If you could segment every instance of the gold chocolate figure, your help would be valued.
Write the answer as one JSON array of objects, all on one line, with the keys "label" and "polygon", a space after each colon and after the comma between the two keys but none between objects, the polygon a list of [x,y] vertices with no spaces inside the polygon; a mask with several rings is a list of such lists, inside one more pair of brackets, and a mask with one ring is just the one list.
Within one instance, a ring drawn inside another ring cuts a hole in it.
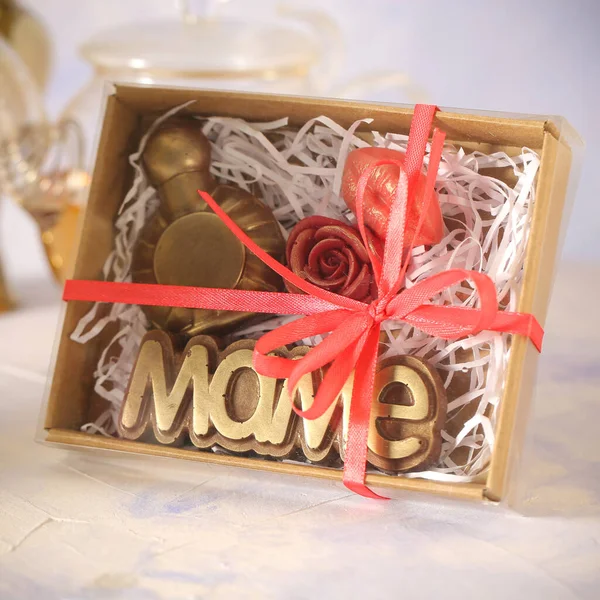
[{"label": "gold chocolate figure", "polygon": [[[284,260],[285,244],[280,228],[270,209],[251,194],[237,187],[219,184],[210,174],[211,148],[197,121],[174,120],[167,123],[151,136],[144,151],[143,160],[148,179],[158,190],[161,202],[157,211],[144,227],[137,241],[132,262],[132,275],[134,282],[264,291],[276,291],[282,288],[281,278],[245,248],[199,196],[197,190],[207,191],[244,232],[266,251],[279,261]],[[161,329],[188,335],[221,332],[254,315],[241,312],[161,307],[143,307],[152,324]]]}]

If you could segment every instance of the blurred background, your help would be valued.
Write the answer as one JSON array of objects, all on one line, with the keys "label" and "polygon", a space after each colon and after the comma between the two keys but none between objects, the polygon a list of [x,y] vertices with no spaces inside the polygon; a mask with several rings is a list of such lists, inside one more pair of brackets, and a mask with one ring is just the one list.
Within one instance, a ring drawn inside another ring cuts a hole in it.
[{"label": "blurred background", "polygon": [[[440,106],[565,116],[587,142],[586,158],[563,254],[565,260],[592,261],[600,260],[600,208],[596,187],[596,164],[600,159],[600,121],[594,113],[600,92],[600,3],[596,0],[535,0],[488,3],[475,0],[412,2],[401,0],[291,0],[284,5],[274,0],[185,1],[167,0],[18,0],[0,0],[7,6],[18,4],[33,22],[12,35],[24,61],[30,62],[48,122],[80,120],[87,148],[78,147],[78,134],[63,126],[52,133],[50,140],[69,164],[59,172],[61,186],[85,186],[85,173],[90,161],[89,147],[97,121],[103,78],[130,78],[133,58],[141,52],[157,71],[150,78],[190,84],[189,73],[195,73],[200,85],[239,87],[401,102],[429,101]],[[40,236],[46,226],[37,212],[21,200],[27,210],[8,200],[0,203],[0,251],[8,281],[51,277]],[[233,67],[246,73],[237,82],[224,77],[205,77],[212,64],[217,71]],[[219,21],[236,19],[216,33],[197,20],[197,15]],[[178,20],[197,28],[196,35],[182,36],[174,24]],[[141,21],[162,20],[157,27],[140,27]]]},{"label": "blurred background", "polygon": [[[0,260],[18,310],[0,315],[0,598],[104,600],[179,598],[397,597],[399,580],[405,597],[471,598],[485,590],[487,600],[528,597],[555,600],[598,599],[600,552],[600,453],[597,424],[600,419],[600,332],[593,316],[600,291],[600,206],[596,180],[600,158],[600,120],[596,114],[600,89],[600,0],[285,0],[94,0],[0,0]],[[407,496],[399,503],[372,503],[320,481],[267,478],[268,474],[214,472],[207,466],[108,456],[52,450],[32,442],[59,311],[60,281],[66,274],[64,258],[85,198],[105,78],[303,93],[408,103],[422,101],[466,109],[564,115],[588,144],[548,321],[524,463],[514,494],[525,517],[499,509]],[[0,274],[0,312],[8,305]]]}]

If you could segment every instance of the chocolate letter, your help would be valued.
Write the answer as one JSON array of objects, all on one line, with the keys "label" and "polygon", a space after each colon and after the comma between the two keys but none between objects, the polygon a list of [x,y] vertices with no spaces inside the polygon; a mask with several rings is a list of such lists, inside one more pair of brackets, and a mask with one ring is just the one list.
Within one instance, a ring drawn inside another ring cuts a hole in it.
[{"label": "chocolate letter", "polygon": [[412,356],[400,356],[383,361],[376,376],[375,397],[371,413],[371,423],[368,441],[369,450],[368,461],[375,466],[385,471],[398,472],[413,470],[424,470],[438,459],[441,447],[441,439],[440,432],[445,419],[446,409],[446,399],[443,384],[437,372],[423,360]]}]

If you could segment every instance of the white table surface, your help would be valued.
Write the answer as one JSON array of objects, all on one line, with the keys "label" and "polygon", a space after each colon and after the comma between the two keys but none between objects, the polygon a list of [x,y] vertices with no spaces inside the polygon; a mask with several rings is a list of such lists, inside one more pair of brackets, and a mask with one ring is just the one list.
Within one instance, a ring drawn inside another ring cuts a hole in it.
[{"label": "white table surface", "polygon": [[182,461],[98,455],[47,447],[33,442],[59,310],[58,293],[47,281],[16,280],[12,283],[21,299],[21,309],[0,316],[0,598],[80,599],[84,600],[230,598],[475,598],[600,598],[600,452],[600,328],[596,300],[600,291],[600,267],[564,265],[560,272],[548,324],[530,432],[531,445],[519,483],[522,490],[521,514],[498,508],[408,495],[398,501],[376,502],[362,499],[333,484],[220,469]]}]

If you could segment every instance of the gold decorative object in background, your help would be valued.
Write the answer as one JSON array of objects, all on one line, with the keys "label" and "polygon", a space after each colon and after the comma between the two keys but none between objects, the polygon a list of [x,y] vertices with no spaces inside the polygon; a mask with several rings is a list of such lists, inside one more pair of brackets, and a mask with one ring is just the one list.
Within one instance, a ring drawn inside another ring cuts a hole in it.
[{"label": "gold decorative object in background", "polygon": [[49,76],[50,69],[51,45],[49,36],[41,21],[33,14],[28,11],[15,0],[0,0],[0,36],[6,39],[10,45],[14,48],[33,78],[40,91],[45,89]]},{"label": "gold decorative object in background", "polygon": [[[270,209],[249,193],[237,187],[218,184],[209,171],[211,155],[210,143],[202,132],[198,120],[172,120],[151,136],[142,155],[148,179],[159,191],[161,202],[156,214],[146,224],[137,241],[132,260],[132,277],[135,282],[263,291],[276,291],[282,288],[282,279],[255,256],[247,251],[243,245],[198,195],[197,190],[209,192],[224,210],[251,239],[279,261],[284,260],[285,244],[280,228]],[[225,330],[250,317],[251,313],[149,306],[143,308],[155,327],[189,335]]]},{"label": "gold decorative object in background", "polygon": [[0,313],[4,312],[12,308],[13,304],[7,288],[1,264],[0,265]]},{"label": "gold decorative object in background", "polygon": [[[25,206],[36,220],[40,229],[41,238],[49,265],[58,283],[64,283],[72,269],[79,236],[79,225],[82,207],[76,201],[83,188],[88,186],[88,176],[83,170],[54,179],[51,183],[46,177],[41,182],[48,181],[50,186],[41,199],[43,204],[45,200],[55,200],[58,206],[55,211],[47,213],[45,218],[42,214],[37,215],[34,210],[26,205]],[[48,198],[51,194],[54,198]]]}]

